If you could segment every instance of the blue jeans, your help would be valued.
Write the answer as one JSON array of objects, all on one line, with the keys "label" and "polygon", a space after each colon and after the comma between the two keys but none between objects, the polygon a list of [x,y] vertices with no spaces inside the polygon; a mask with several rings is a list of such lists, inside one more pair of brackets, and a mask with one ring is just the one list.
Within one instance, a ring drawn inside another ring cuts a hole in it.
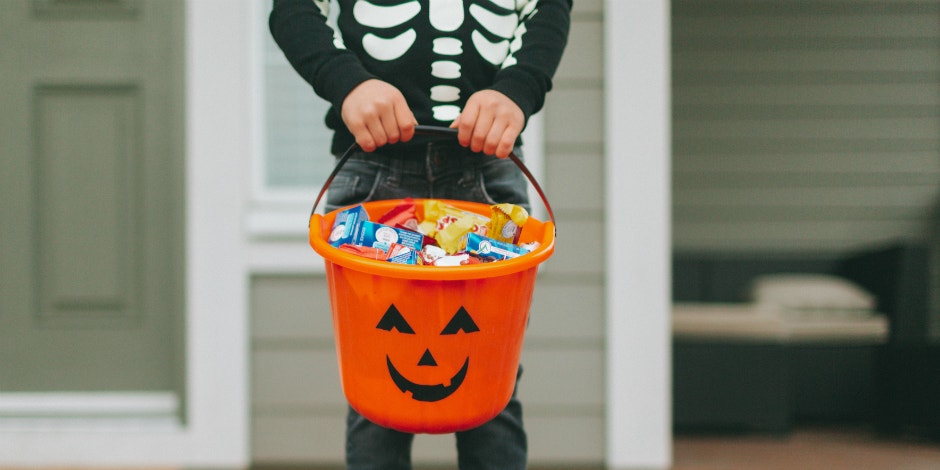
[{"label": "blue jeans", "polygon": [[[373,200],[400,199],[404,197],[450,199],[487,203],[513,203],[529,209],[525,177],[512,161],[474,153],[453,142],[432,142],[418,145],[401,144],[384,147],[372,153],[358,152],[349,159],[328,190],[326,210],[331,211],[339,207]],[[526,468],[527,454],[527,439],[522,420],[522,407],[514,392],[507,406],[492,420],[474,429],[455,433],[459,470],[521,470]],[[346,465],[349,470],[410,470],[413,435],[382,427],[367,420],[350,407],[347,418],[346,443]],[[522,157],[518,147],[515,155]]]},{"label": "blue jeans", "polygon": [[[375,200],[398,199],[409,197],[423,198],[451,199],[492,204],[499,203],[511,203],[523,206],[528,210],[527,181],[522,173],[511,160],[474,153],[454,142],[432,142],[418,145],[399,144],[383,147],[372,153],[355,152],[334,179],[327,193],[326,212],[332,211],[339,207]],[[514,153],[522,159],[521,149],[517,147]]]}]

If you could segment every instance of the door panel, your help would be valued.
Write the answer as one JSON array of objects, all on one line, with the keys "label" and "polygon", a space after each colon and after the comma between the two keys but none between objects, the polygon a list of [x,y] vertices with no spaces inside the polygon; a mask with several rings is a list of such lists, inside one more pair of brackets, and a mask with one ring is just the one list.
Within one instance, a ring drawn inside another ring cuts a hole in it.
[{"label": "door panel", "polygon": [[0,392],[73,391],[77,392],[181,390],[183,257],[182,130],[182,3],[176,0],[25,0],[5,2],[0,16],[0,117],[0,137],[3,155],[0,170]]},{"label": "door panel", "polygon": [[45,323],[55,319],[128,318],[139,314],[140,263],[135,254],[142,252],[136,244],[142,239],[136,228],[141,224],[133,218],[142,212],[134,192],[140,185],[135,183],[139,178],[140,143],[136,133],[139,123],[133,117],[138,106],[134,87],[117,88],[113,87],[85,88],[45,87],[38,90],[36,102],[36,152],[33,188],[36,225],[34,251],[39,257],[34,274],[37,302],[35,314]]}]

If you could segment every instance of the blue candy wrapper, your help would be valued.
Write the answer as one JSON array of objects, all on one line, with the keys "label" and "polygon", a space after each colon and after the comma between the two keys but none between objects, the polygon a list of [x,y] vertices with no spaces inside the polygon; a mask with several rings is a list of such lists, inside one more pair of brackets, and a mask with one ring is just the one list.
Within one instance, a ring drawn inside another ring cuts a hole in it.
[{"label": "blue candy wrapper", "polygon": [[362,204],[342,211],[336,216],[332,229],[330,233],[329,242],[332,246],[338,247],[344,244],[354,244],[359,237],[359,232],[361,229],[362,222],[370,220],[368,214]]},{"label": "blue candy wrapper", "polygon": [[529,253],[531,250],[525,247],[516,245],[486,237],[470,232],[467,237],[466,251],[481,258],[495,261],[513,258]]},{"label": "blue candy wrapper", "polygon": [[401,264],[416,265],[419,263],[419,252],[409,247],[395,243],[390,248],[388,251],[387,261],[389,262]]},{"label": "blue candy wrapper", "polygon": [[356,245],[379,248],[388,252],[393,243],[403,245],[415,251],[421,251],[424,236],[420,233],[368,221],[364,221],[361,225],[356,243]]}]

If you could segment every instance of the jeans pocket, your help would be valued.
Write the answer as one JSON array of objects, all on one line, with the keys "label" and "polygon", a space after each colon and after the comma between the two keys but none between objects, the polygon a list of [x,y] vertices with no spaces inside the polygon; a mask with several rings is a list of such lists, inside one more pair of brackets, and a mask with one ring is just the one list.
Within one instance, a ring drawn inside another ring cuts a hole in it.
[{"label": "jeans pocket", "polygon": [[327,192],[327,203],[325,209],[328,213],[340,207],[360,203],[370,200],[375,193],[385,171],[382,166],[366,161],[349,159],[334,179]]},{"label": "jeans pocket", "polygon": [[478,167],[480,187],[489,204],[504,203],[518,204],[529,210],[529,202],[527,188],[527,181],[524,175],[511,159],[493,159],[484,162]]}]

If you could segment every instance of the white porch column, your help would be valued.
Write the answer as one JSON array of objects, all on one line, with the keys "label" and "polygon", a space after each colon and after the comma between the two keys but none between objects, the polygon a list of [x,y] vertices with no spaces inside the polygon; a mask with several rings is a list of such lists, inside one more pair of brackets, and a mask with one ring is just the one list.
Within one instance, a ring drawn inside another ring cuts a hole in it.
[{"label": "white porch column", "polygon": [[607,306],[607,433],[606,462],[609,469],[646,468],[668,468],[671,464],[671,348],[669,315],[671,238],[670,229],[670,17],[669,2],[665,0],[604,0],[605,35],[606,173]]}]

